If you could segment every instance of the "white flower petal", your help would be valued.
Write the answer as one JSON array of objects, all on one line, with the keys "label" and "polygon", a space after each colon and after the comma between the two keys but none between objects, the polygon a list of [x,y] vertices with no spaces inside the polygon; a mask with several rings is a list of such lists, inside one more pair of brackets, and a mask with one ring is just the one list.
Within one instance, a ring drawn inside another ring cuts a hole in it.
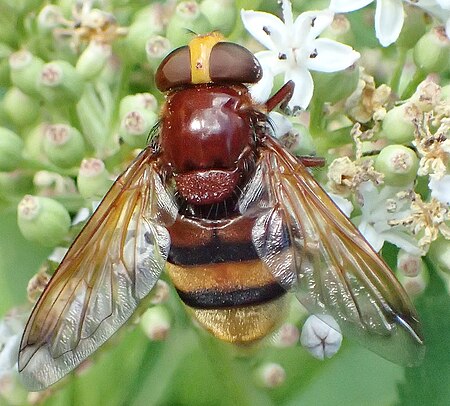
[{"label": "white flower petal", "polygon": [[261,64],[263,71],[269,70],[273,77],[279,74],[288,70],[289,66],[288,62],[285,60],[281,60],[278,58],[278,54],[272,51],[260,51],[255,54],[255,56]]},{"label": "white flower petal", "polygon": [[352,202],[345,198],[339,195],[329,192],[328,194],[341,211],[349,218],[354,208]]},{"label": "white flower petal", "polygon": [[358,228],[361,233],[374,250],[374,251],[379,252],[381,249],[384,243],[384,239],[381,235],[377,233],[373,226],[372,226],[367,222],[363,220],[359,225]]},{"label": "white flower petal", "polygon": [[367,182],[363,182],[359,185],[358,192],[363,199],[361,208],[363,215],[366,215],[373,210],[378,207],[378,191],[374,184],[369,181],[365,181]]},{"label": "white flower petal", "polygon": [[450,9],[450,0],[436,0],[437,3],[444,9]]},{"label": "white flower petal", "polygon": [[382,234],[385,241],[387,241],[395,245],[410,254],[419,256],[423,254],[422,253],[418,246],[418,244],[416,240],[406,232],[398,228],[392,228],[391,231],[387,231]]},{"label": "white flower petal", "polygon": [[282,5],[281,3],[283,17],[284,23],[288,29],[291,29],[293,22],[292,3],[288,0],[282,0]]},{"label": "white flower petal", "polygon": [[281,19],[272,14],[263,12],[241,10],[241,17],[244,25],[248,32],[264,46],[269,49],[276,52],[285,50],[287,48],[289,39],[286,27]]},{"label": "white flower petal", "polygon": [[270,95],[273,85],[273,81],[274,77],[268,69],[265,73],[263,69],[263,75],[260,81],[255,84],[251,85],[249,89],[251,95],[254,101],[258,103],[263,103],[267,101]]},{"label": "white flower petal", "polygon": [[418,3],[413,1],[407,1],[408,3],[420,8],[427,12],[429,14],[433,16],[438,20],[445,24],[449,19],[450,17],[450,0],[442,1],[440,5],[436,0],[420,0]]},{"label": "white flower petal", "polygon": [[291,110],[295,110],[297,106],[304,110],[307,108],[311,100],[313,94],[314,86],[313,80],[311,75],[308,70],[302,67],[297,67],[297,69],[293,69],[286,72],[285,77],[285,82],[292,80],[295,84],[293,95],[291,99],[288,104],[288,106]]},{"label": "white flower petal", "polygon": [[380,201],[384,201],[389,198],[393,198],[395,197],[397,193],[407,190],[411,190],[413,189],[413,185],[412,183],[410,184],[402,187],[392,186],[387,185],[381,188],[380,192],[379,193],[379,199]]},{"label": "white flower petal", "polygon": [[56,247],[48,257],[47,256],[48,260],[49,260],[59,264],[60,263],[61,263],[68,250],[68,248],[62,247]]},{"label": "white flower petal", "polygon": [[294,24],[294,28],[293,47],[302,47],[306,43],[315,39],[333,22],[334,14],[331,10],[324,10],[320,11],[311,11],[300,14],[297,18]]},{"label": "white flower petal", "polygon": [[331,0],[329,7],[332,10],[336,12],[342,12],[340,13],[354,11],[362,8],[373,2],[373,0]]},{"label": "white flower petal", "polygon": [[352,49],[351,47],[329,39],[323,38],[319,38],[312,42],[313,50],[312,48],[310,56],[306,62],[307,69],[325,72],[336,72],[347,68],[355,63],[359,59],[360,54]]},{"label": "white flower petal", "polygon": [[450,205],[450,175],[445,175],[441,178],[434,176],[430,176],[429,184],[429,188],[431,191],[431,196],[441,202],[447,205]]},{"label": "white flower petal", "polygon": [[265,103],[269,98],[273,85],[273,77],[266,75],[266,80],[262,80],[255,84],[250,87],[250,93],[253,100],[257,103]]},{"label": "white flower petal", "polygon": [[401,0],[377,0],[375,16],[375,25],[376,35],[382,46],[386,47],[388,46],[397,40],[402,28],[404,20],[404,14],[403,5]]},{"label": "white flower petal", "polygon": [[267,13],[241,10],[241,14],[245,27],[253,36],[270,50],[256,54],[263,69],[263,78],[259,83],[252,87],[251,92],[254,98],[258,101],[266,100],[273,85],[273,77],[282,72],[285,72],[285,80],[294,80],[295,88],[293,96],[288,104],[289,108],[295,112],[296,108],[307,109],[313,94],[314,85],[311,75],[306,67],[309,59],[316,54],[318,49],[322,52],[317,60],[311,62],[311,68],[327,72],[333,72],[340,69],[344,69],[352,64],[360,56],[348,46],[327,40],[316,42],[316,37],[332,22],[334,13],[329,10],[302,13],[292,25],[292,13],[290,1],[284,0],[282,5],[285,21],[285,25],[279,18]]},{"label": "white flower petal", "polygon": [[279,138],[284,135],[291,131],[293,127],[292,122],[284,115],[277,112],[270,112],[268,115],[269,119],[274,131],[274,137]]},{"label": "white flower petal", "polygon": [[72,221],[72,225],[75,225],[83,222],[89,218],[90,214],[90,212],[88,208],[84,207],[80,209],[75,216]]},{"label": "white flower petal", "polygon": [[449,39],[450,39],[450,18],[446,21],[445,28],[446,34]]}]

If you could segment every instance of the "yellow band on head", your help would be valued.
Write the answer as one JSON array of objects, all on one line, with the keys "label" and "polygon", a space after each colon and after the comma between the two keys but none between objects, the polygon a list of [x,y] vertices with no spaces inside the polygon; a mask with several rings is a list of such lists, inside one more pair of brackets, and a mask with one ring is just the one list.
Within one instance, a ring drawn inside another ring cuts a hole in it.
[{"label": "yellow band on head", "polygon": [[210,56],[213,46],[217,43],[223,40],[224,36],[217,32],[198,36],[192,39],[189,44],[191,68],[191,84],[211,83],[211,78],[209,73],[210,67]]}]

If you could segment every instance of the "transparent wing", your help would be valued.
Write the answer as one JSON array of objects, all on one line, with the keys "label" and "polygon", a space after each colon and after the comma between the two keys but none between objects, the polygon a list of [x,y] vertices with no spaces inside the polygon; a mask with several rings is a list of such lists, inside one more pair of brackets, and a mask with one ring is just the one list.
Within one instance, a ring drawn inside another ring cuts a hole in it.
[{"label": "transparent wing", "polygon": [[240,202],[240,212],[257,217],[252,236],[255,247],[260,257],[283,287],[294,292],[300,301],[310,312],[319,316],[325,314],[331,315],[337,321],[344,335],[354,338],[373,351],[394,362],[405,365],[415,365],[422,359],[424,347],[417,314],[406,293],[386,264],[373,250],[357,229],[335,205],[303,165],[286,151],[271,138],[267,138],[260,150],[260,158],[255,175],[245,189]]},{"label": "transparent wing", "polygon": [[116,181],[70,248],[33,310],[25,329],[19,352],[19,371],[26,386],[31,390],[40,390],[57,381],[77,366],[120,328],[131,316],[141,301],[150,291],[158,279],[164,267],[169,249],[170,239],[166,226],[175,220],[177,209],[171,196],[162,184],[151,148],[146,148]]}]

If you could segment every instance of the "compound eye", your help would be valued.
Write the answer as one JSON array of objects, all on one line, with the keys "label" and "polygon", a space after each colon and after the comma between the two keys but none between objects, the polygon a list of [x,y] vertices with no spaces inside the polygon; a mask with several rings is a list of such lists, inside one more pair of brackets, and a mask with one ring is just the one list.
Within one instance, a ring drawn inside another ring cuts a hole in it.
[{"label": "compound eye", "polygon": [[212,81],[216,83],[256,83],[262,78],[262,69],[258,61],[250,51],[243,47],[237,44],[226,42],[218,42],[212,49],[211,53],[209,73]]},{"label": "compound eye", "polygon": [[173,88],[192,83],[191,82],[190,55],[189,46],[184,46],[176,49],[166,56],[159,66],[155,74],[155,82],[157,87],[161,92],[165,92]]},{"label": "compound eye", "polygon": [[[259,81],[262,76],[262,69],[258,61],[250,51],[243,47],[237,44],[226,42],[218,42],[212,47],[210,55],[209,54],[205,63],[209,72],[209,77],[203,82],[204,78],[198,83],[225,83],[232,84],[255,83]],[[165,92],[171,89],[185,85],[193,84],[191,68],[191,51],[189,46],[183,46],[170,53],[161,63],[156,72],[155,77],[156,86],[161,92]]]}]

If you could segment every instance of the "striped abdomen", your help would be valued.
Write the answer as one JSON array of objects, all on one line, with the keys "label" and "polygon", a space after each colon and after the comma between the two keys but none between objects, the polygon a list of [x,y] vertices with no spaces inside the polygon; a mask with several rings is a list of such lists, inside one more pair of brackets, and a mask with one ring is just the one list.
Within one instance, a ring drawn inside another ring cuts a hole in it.
[{"label": "striped abdomen", "polygon": [[179,217],[177,221],[169,230],[172,242],[168,260],[168,271],[181,299],[189,308],[199,323],[217,337],[226,341],[241,343],[262,339],[278,325],[284,314],[284,290],[276,281],[260,260],[253,246],[251,235],[254,219],[238,216],[232,219],[220,220],[208,220]]}]

